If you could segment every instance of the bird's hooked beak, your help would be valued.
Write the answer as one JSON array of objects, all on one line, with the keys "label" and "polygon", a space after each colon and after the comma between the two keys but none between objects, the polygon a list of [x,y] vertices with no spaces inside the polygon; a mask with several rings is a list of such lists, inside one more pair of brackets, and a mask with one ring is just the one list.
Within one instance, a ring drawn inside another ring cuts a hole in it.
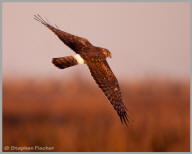
[{"label": "bird's hooked beak", "polygon": [[102,48],[103,53],[106,57],[107,58],[112,58],[111,52],[109,50]]},{"label": "bird's hooked beak", "polygon": [[107,51],[107,56],[108,58],[112,58],[112,55],[110,51]]}]

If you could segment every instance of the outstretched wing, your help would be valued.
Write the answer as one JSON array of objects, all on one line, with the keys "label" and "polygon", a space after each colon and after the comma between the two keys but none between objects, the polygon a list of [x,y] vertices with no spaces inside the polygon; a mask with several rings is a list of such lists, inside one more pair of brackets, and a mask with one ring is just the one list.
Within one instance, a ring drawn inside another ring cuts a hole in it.
[{"label": "outstretched wing", "polygon": [[87,39],[76,36],[60,30],[57,26],[55,27],[48,23],[48,21],[46,21],[39,15],[34,15],[34,19],[40,22],[48,28],[58,36],[60,40],[74,51],[79,54],[80,54],[84,51],[92,46],[90,42]]},{"label": "outstretched wing", "polygon": [[98,62],[92,62],[88,61],[87,64],[88,66],[92,76],[100,88],[101,88],[105,95],[113,106],[120,118],[122,123],[124,123],[127,125],[128,120],[128,116],[126,112],[126,107],[123,102],[121,93],[119,85],[117,80],[110,68],[107,62],[108,61]]}]

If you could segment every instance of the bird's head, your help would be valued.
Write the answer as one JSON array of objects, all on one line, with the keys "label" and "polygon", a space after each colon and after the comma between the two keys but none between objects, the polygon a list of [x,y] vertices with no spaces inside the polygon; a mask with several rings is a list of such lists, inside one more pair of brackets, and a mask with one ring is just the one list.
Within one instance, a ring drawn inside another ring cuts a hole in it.
[{"label": "bird's head", "polygon": [[102,49],[103,54],[107,57],[105,58],[112,58],[111,52],[107,49],[103,48]]}]

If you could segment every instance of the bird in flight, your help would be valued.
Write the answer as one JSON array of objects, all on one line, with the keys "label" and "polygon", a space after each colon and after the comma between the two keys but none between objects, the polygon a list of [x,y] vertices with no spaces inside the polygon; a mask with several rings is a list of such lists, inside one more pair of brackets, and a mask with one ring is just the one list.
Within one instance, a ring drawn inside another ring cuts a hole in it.
[{"label": "bird in flight", "polygon": [[111,54],[109,50],[105,49],[106,48],[97,47],[91,44],[87,39],[70,34],[59,29],[57,25],[53,26],[49,24],[47,18],[43,19],[39,14],[35,15],[34,14],[34,19],[38,21],[44,25],[54,33],[55,33],[62,42],[70,48],[77,54],[73,56],[71,56],[61,57],[52,59],[52,63],[57,67],[61,69],[63,69],[80,64],[87,64],[92,76],[105,95],[116,111],[122,123],[124,123],[127,127],[127,123],[129,122],[127,111],[127,109],[123,101],[122,96],[118,82],[118,81],[109,66],[106,60],[107,58],[111,58]]}]

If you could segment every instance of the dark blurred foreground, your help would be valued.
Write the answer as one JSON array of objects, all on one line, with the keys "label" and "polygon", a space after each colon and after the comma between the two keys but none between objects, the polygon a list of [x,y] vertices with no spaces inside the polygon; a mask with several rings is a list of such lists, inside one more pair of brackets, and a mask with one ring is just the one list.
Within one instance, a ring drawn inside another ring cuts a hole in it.
[{"label": "dark blurred foreground", "polygon": [[132,121],[127,128],[121,124],[119,118],[98,87],[94,84],[89,84],[84,81],[72,81],[67,83],[57,80],[44,80],[39,81],[31,80],[13,80],[3,79],[3,151],[100,151],[134,151],[138,152],[143,151],[190,151],[190,85],[188,81],[183,82],[179,82],[156,80],[146,80],[138,82],[120,83],[122,91]]}]

